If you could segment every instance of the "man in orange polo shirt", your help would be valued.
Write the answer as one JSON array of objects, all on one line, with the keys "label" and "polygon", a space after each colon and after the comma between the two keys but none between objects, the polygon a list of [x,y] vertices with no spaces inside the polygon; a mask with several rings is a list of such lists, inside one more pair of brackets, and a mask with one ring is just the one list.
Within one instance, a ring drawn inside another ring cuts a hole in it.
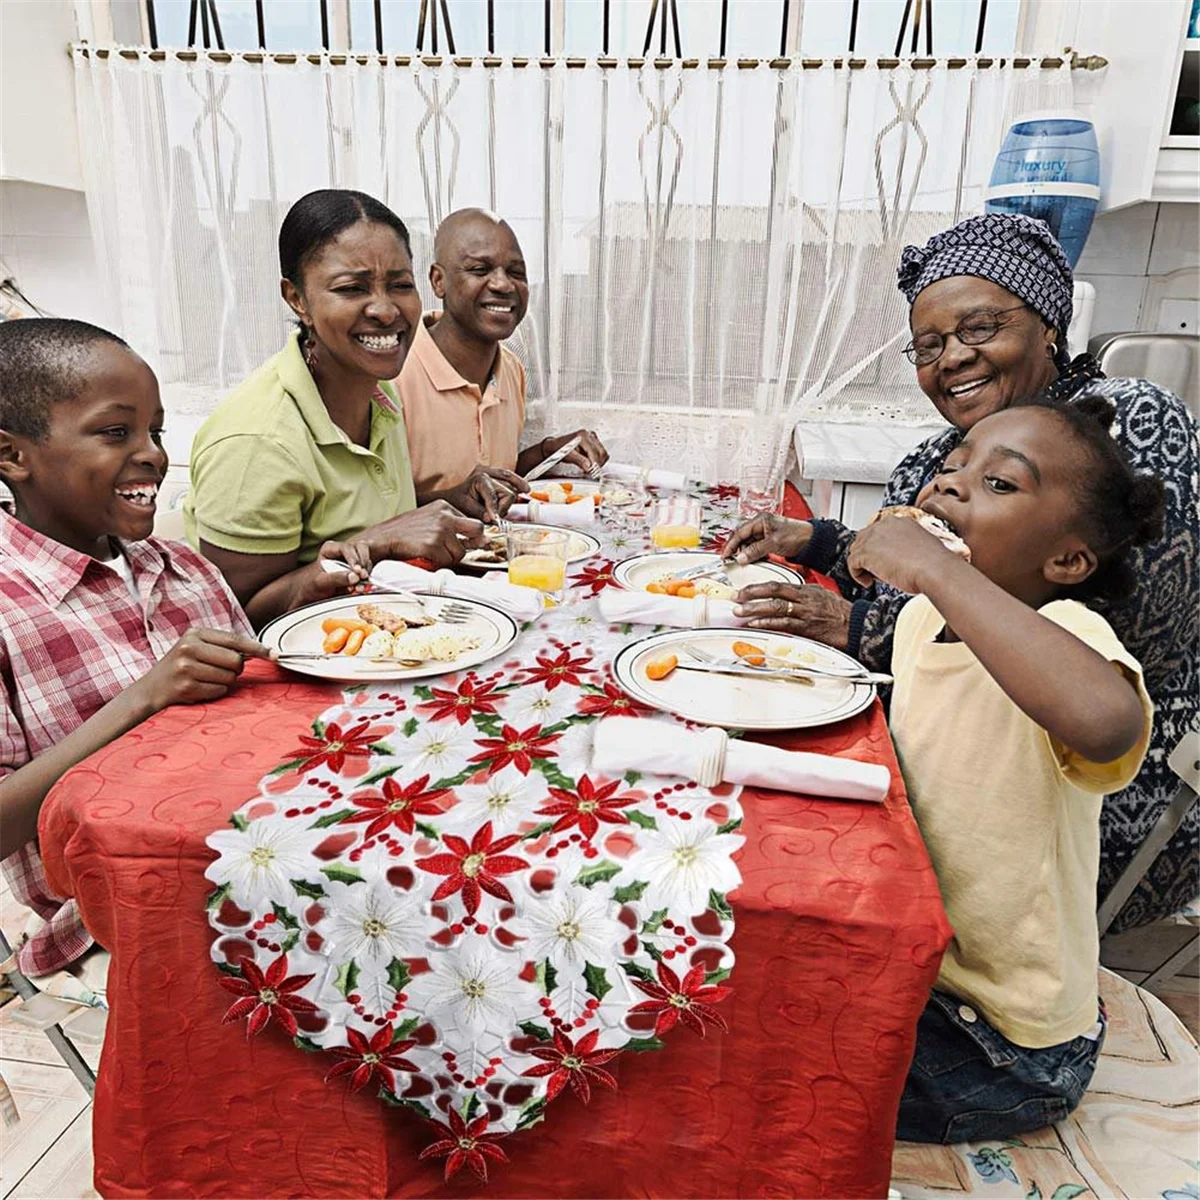
[{"label": "man in orange polo shirt", "polygon": [[527,311],[529,292],[524,259],[513,229],[495,215],[480,209],[462,209],[447,216],[437,230],[429,281],[444,310],[426,314],[420,322],[397,385],[404,412],[412,470],[419,503],[426,503],[475,474],[484,476],[471,490],[485,496],[490,488],[504,505],[527,486],[519,477],[578,434],[581,445],[564,460],[586,471],[607,461],[607,453],[597,436],[588,430],[545,439],[522,450],[519,445],[525,422],[526,381],[523,365],[501,342],[512,336]]}]

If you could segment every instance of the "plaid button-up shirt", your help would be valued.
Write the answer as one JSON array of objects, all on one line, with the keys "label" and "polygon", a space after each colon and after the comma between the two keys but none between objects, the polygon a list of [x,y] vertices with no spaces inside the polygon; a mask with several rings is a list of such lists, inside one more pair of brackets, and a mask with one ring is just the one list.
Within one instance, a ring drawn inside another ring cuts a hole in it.
[{"label": "plaid button-up shirt", "polygon": [[[0,505],[0,779],[52,747],[153,667],[190,627],[208,627],[254,636],[245,616],[217,568],[184,544],[153,539],[118,545],[130,564],[138,595],[136,602],[125,579],[112,567],[25,527]],[[45,924],[19,949],[19,969],[30,975],[44,975],[78,958],[92,943],[74,904],[52,893],[35,842],[30,842],[0,864],[16,897],[44,918]]]}]

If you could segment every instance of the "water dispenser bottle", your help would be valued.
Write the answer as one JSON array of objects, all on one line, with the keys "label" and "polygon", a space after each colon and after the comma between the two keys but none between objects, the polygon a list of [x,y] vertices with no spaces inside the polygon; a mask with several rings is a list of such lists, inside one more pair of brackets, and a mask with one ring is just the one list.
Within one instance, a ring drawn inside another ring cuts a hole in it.
[{"label": "water dispenser bottle", "polygon": [[985,204],[986,212],[1017,213],[1044,220],[1061,244],[1072,267],[1078,264],[1100,199],[1099,177],[1100,165],[1097,141],[1093,124],[1071,112],[1041,112],[1022,117],[1008,130],[994,166]]}]

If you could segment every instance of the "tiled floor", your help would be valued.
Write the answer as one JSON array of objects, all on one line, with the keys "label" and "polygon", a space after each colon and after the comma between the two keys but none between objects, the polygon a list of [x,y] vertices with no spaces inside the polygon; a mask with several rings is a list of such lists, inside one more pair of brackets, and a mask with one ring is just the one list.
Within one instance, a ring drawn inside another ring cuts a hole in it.
[{"label": "tiled floor", "polygon": [[[14,1129],[0,1129],[0,1200],[90,1200],[98,1195],[92,1188],[91,1107],[84,1090],[41,1032],[30,1030],[12,1020],[14,1000],[0,1009],[0,1072],[10,1086],[22,1119]],[[1165,923],[1106,940],[1102,956],[1105,964],[1138,983],[1176,949],[1185,931]],[[1156,993],[1180,1016],[1194,1036],[1200,1036],[1200,981],[1195,958],[1181,974]],[[6,888],[0,888],[0,927],[12,942],[23,921]],[[96,1055],[85,1050],[94,1067]]]}]

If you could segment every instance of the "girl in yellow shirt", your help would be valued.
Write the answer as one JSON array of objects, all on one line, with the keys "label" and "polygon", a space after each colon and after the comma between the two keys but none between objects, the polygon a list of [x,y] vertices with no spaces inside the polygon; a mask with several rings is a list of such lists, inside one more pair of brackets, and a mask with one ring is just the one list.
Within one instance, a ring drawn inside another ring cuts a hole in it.
[{"label": "girl in yellow shirt", "polygon": [[942,520],[970,549],[969,563],[912,520],[889,515],[859,533],[849,556],[850,572],[915,594],[896,624],[891,728],[914,812],[932,860],[955,933],[918,1029],[916,1051],[900,1106],[899,1138],[946,1143],[1001,1138],[1061,1120],[1079,1103],[1094,1070],[1105,1030],[1095,994],[1098,942],[1094,911],[1101,799],[1133,778],[1146,751],[1152,712],[1138,665],[1086,600],[1129,593],[1135,582],[1123,560],[1128,548],[1160,536],[1163,486],[1156,478],[1134,475],[1108,429],[1114,411],[1107,399],[1085,393],[1063,408],[1031,401],[979,420],[918,498],[918,507]]}]

